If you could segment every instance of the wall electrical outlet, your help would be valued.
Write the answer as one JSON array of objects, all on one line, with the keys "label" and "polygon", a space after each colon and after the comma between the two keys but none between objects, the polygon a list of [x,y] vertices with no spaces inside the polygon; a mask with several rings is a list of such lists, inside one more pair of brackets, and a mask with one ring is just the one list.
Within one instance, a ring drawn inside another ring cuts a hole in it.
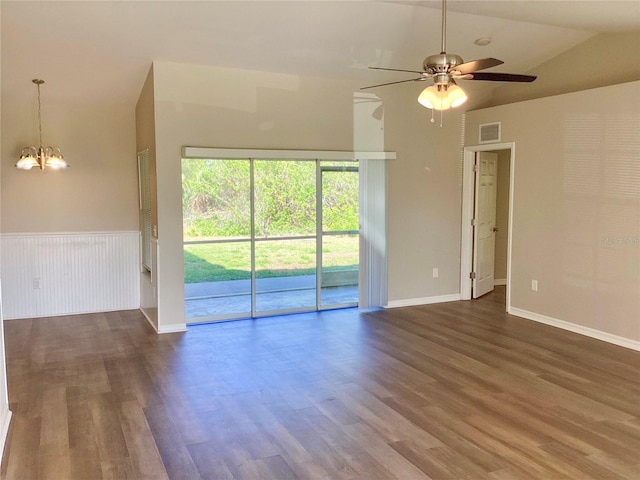
[{"label": "wall electrical outlet", "polygon": [[433,268],[432,273],[433,278],[438,278],[439,276],[439,269],[437,268]]},{"label": "wall electrical outlet", "polygon": [[538,291],[538,281],[536,280],[532,280],[531,283],[531,289],[536,292]]}]

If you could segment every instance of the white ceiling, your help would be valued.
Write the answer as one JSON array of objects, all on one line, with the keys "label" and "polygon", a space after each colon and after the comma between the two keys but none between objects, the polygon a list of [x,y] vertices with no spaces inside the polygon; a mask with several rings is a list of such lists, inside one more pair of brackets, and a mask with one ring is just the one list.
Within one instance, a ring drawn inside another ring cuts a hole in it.
[{"label": "white ceiling", "polygon": [[[152,60],[159,60],[315,76],[352,78],[366,85],[407,78],[404,74],[370,71],[368,65],[419,70],[424,57],[439,52],[441,37],[440,1],[237,1],[91,1],[57,2],[4,1],[0,2],[2,71],[2,95],[22,95],[34,88],[30,79],[38,77],[47,80],[46,94],[63,101],[124,102],[133,108]],[[523,73],[600,32],[640,30],[640,3],[636,0],[540,0],[464,1],[450,0],[448,4],[447,51],[461,55],[466,61],[490,56],[504,60],[505,64],[492,70]],[[489,37],[493,42],[485,48],[473,44],[477,37]],[[473,82],[486,89],[495,88],[495,83]]]},{"label": "white ceiling", "polygon": [[[497,1],[479,0],[450,0],[447,4],[447,11],[458,12],[478,15],[560,27],[565,28],[587,30],[595,32],[632,31],[640,29],[640,2],[633,0],[610,0],[606,1],[588,0],[501,0]],[[437,0],[415,1],[409,1],[397,0],[402,3],[440,9],[442,2]]]}]

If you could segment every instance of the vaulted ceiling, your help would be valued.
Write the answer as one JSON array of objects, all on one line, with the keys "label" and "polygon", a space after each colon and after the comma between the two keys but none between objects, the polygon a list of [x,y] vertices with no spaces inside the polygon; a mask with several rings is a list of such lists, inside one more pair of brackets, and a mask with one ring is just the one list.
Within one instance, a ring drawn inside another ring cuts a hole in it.
[{"label": "vaulted ceiling", "polygon": [[[152,61],[158,60],[314,76],[351,78],[365,85],[412,77],[370,70],[366,66],[420,69],[424,57],[439,52],[441,37],[441,1],[239,1],[92,1],[58,2],[4,1],[0,2],[2,71],[2,95],[19,95],[32,90],[31,78],[47,79],[47,95],[56,95],[60,101],[105,102],[123,102],[133,107]],[[640,3],[635,0],[535,0],[486,0],[464,1],[450,0],[448,4],[447,51],[461,55],[466,61],[490,56],[504,60],[505,64],[492,70],[523,73],[598,33],[640,30]],[[491,38],[491,43],[483,48],[473,43],[479,37]],[[493,83],[473,82],[485,89],[496,88]]]}]

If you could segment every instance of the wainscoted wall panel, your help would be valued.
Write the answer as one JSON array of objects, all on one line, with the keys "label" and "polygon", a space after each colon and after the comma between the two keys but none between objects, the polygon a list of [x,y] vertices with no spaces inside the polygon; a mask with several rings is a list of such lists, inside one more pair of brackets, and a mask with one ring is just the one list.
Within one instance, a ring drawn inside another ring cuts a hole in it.
[{"label": "wainscoted wall panel", "polygon": [[1,264],[3,284],[2,301],[5,319],[28,318],[105,311],[136,309],[140,307],[140,236],[138,232],[36,234],[6,234],[1,237]]}]

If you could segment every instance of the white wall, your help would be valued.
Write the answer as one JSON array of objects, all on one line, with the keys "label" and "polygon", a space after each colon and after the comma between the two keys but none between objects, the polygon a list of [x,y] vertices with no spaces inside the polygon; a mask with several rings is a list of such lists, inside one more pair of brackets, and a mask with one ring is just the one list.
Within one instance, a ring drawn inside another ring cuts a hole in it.
[{"label": "white wall", "polygon": [[[388,183],[389,305],[394,306],[428,303],[441,300],[452,300],[459,297],[460,239],[462,167],[462,113],[459,109],[444,112],[442,129],[440,125],[440,115],[436,114],[435,122],[431,123],[431,111],[418,104],[417,97],[425,85],[418,83],[379,89],[385,106],[385,141],[387,149],[397,151],[398,160],[387,164]],[[439,278],[433,278],[433,268],[439,268]]]},{"label": "white wall", "polygon": [[[4,321],[2,305],[1,254],[0,257],[0,459],[4,450],[12,413],[9,408],[6,367],[5,345],[4,328]],[[2,120],[0,117],[0,131],[2,131]],[[0,150],[1,152],[2,140],[0,136]],[[2,203],[2,199],[0,195],[0,208]],[[0,176],[3,170],[0,165]],[[1,3],[0,5],[0,19],[1,17]],[[0,254],[2,253],[0,244]],[[1,86],[1,77],[0,79],[0,88]]]},{"label": "white wall", "polygon": [[[22,316],[42,316],[121,308],[134,308],[139,305],[138,288],[132,289],[133,301],[120,302],[110,291],[102,291],[96,296],[80,296],[76,288],[59,288],[64,285],[86,285],[96,279],[102,281],[101,273],[109,274],[89,259],[54,270],[50,268],[52,264],[63,259],[80,259],[87,250],[86,242],[79,252],[77,242],[71,242],[69,234],[83,234],[96,238],[105,233],[107,240],[113,234],[127,235],[138,231],[138,214],[137,175],[135,151],[135,116],[132,108],[120,100],[102,104],[87,103],[74,95],[78,87],[73,81],[62,81],[47,77],[45,68],[41,73],[47,83],[41,86],[43,142],[60,147],[71,168],[62,171],[18,170],[14,166],[23,147],[38,144],[37,103],[37,89],[31,81],[32,74],[24,74],[24,85],[14,87],[10,96],[2,89],[2,123],[0,157],[1,234],[5,237],[20,238],[25,241],[23,250],[45,238],[57,237],[55,250],[39,250],[37,255],[31,255],[28,264],[19,264],[20,257],[5,252],[1,267],[2,273],[5,313],[12,317],[17,311]],[[112,259],[122,255],[115,243],[105,241],[104,245],[113,246],[114,250],[106,252],[100,247],[95,253]],[[34,288],[33,279],[43,279],[39,289]],[[44,297],[56,298],[56,302],[41,303]],[[20,298],[13,294],[20,284]],[[2,78],[8,75],[3,67]],[[45,280],[43,272],[48,272]]]},{"label": "white wall", "polygon": [[137,177],[135,153],[135,126],[133,109],[121,104],[102,105],[89,109],[70,100],[73,84],[45,83],[42,87],[43,115],[43,141],[61,148],[70,168],[60,171],[33,169],[29,171],[19,170],[14,167],[23,147],[37,144],[37,90],[27,77],[23,90],[16,96],[2,96],[2,148],[1,155],[2,233],[32,233],[122,231],[138,230],[137,206]]},{"label": "white wall", "polygon": [[158,319],[160,331],[174,330],[184,323],[184,303],[181,192],[181,147],[186,146],[203,146],[233,148],[343,150],[351,150],[353,146],[353,84],[340,81],[311,78],[292,75],[158,62],[154,65],[155,117],[158,206],[159,277],[158,282]]},{"label": "white wall", "polygon": [[[2,304],[1,299],[0,301],[0,457],[4,449],[10,424],[12,413],[9,409],[8,391],[7,386],[6,366],[5,345]],[[1,296],[1,286],[0,284],[0,298]]]},{"label": "white wall", "polygon": [[539,76],[534,83],[516,83],[500,84],[489,101],[483,103],[482,107],[486,107],[584,90],[640,80],[640,31],[616,32],[599,34],[587,40],[534,68],[526,73]]},{"label": "white wall", "polygon": [[494,278],[497,280],[506,280],[507,276],[508,225],[509,215],[509,194],[510,172],[511,150],[501,150],[496,152],[498,156],[496,215],[496,226],[498,229],[495,236],[495,265]]},{"label": "white wall", "polygon": [[[157,193],[155,121],[153,66],[149,71],[136,106],[136,152],[148,151],[149,169],[149,179],[151,190],[151,211],[152,233],[157,230],[157,216]],[[140,276],[140,309],[155,329],[158,330],[158,323],[157,274],[158,264],[157,259],[158,243],[157,236],[152,239],[151,272],[143,271]],[[142,231],[143,220],[140,215],[139,222]]]},{"label": "white wall", "polygon": [[[354,113],[354,98],[360,98],[359,84],[349,81],[161,62],[155,62],[153,68],[158,202],[158,241],[160,249],[158,291],[158,327],[160,331],[172,331],[184,325],[184,310],[180,155],[182,146],[205,146],[227,148],[341,150],[380,150],[397,151],[399,159],[388,162],[388,221],[389,303],[423,303],[426,299],[458,294],[461,163],[461,113],[447,112],[443,128],[429,122],[430,113],[416,102],[421,85],[388,90],[381,95],[386,128],[380,123],[377,131],[358,127]],[[440,279],[432,278],[432,267],[440,268]]]},{"label": "white wall", "polygon": [[[640,81],[467,112],[466,145],[476,145],[479,124],[502,121],[502,141],[516,144],[514,200],[511,304],[515,312],[542,321],[559,321],[561,325],[617,342],[640,348],[640,162]],[[532,279],[538,280],[539,292],[531,291]]]}]

